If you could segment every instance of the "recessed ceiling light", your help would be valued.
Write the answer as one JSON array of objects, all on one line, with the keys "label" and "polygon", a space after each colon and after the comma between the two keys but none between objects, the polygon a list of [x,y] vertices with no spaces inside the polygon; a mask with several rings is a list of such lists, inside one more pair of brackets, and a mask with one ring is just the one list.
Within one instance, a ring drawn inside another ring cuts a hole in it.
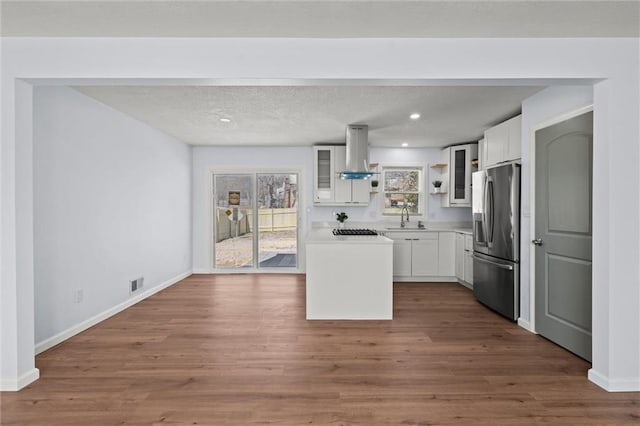
[{"label": "recessed ceiling light", "polygon": [[408,147],[409,144],[406,142],[405,142],[400,145],[403,147]]},{"label": "recessed ceiling light", "polygon": [[410,117],[412,120],[416,120],[420,118],[420,114],[418,113],[412,113],[410,116]]},{"label": "recessed ceiling light", "polygon": [[224,123],[228,123],[231,122],[231,119],[227,118],[221,118],[218,120]]}]

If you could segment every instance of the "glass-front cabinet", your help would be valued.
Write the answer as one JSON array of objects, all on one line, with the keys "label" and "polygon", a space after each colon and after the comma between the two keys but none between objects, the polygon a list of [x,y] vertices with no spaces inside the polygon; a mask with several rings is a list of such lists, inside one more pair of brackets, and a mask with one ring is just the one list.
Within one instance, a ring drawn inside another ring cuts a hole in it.
[{"label": "glass-front cabinet", "polygon": [[314,202],[318,203],[325,202],[330,202],[334,200],[334,176],[335,172],[334,167],[334,158],[335,154],[333,146],[316,146],[314,149],[314,190]]},{"label": "glass-front cabinet", "polygon": [[313,200],[315,205],[340,206],[346,205],[351,206],[365,206],[369,204],[370,196],[370,180],[346,179],[340,179],[339,174],[345,170],[346,166],[346,148],[343,144],[334,146],[314,146],[314,196]]},{"label": "glass-front cabinet", "polygon": [[477,170],[478,152],[478,145],[474,143],[448,147],[443,150],[443,161],[449,164],[448,171],[447,193],[443,202],[444,207],[471,207],[471,174]]}]

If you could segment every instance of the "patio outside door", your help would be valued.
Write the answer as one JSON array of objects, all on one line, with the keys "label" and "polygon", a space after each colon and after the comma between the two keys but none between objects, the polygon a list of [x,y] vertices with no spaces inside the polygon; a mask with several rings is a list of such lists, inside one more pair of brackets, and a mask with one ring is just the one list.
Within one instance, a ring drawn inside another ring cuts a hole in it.
[{"label": "patio outside door", "polygon": [[214,268],[222,269],[252,268],[254,264],[254,239],[252,217],[252,213],[254,209],[254,176],[250,174],[219,174],[213,176],[214,182],[214,242]]},{"label": "patio outside door", "polygon": [[214,269],[238,269],[297,268],[298,256],[298,173],[262,173],[213,174],[214,224]]}]

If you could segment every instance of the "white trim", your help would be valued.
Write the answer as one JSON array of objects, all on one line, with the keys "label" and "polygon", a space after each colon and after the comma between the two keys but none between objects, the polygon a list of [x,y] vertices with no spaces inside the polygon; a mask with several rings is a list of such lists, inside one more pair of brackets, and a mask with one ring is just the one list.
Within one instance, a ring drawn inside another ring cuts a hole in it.
[{"label": "white trim", "polygon": [[[529,136],[529,148],[530,152],[529,165],[530,182],[529,184],[530,192],[529,196],[530,200],[529,214],[530,228],[530,239],[536,238],[535,225],[536,210],[535,205],[535,179],[536,159],[535,155],[536,145],[535,133],[539,130],[567,120],[588,112],[593,111],[593,103],[589,105],[564,113],[530,127]],[[529,259],[530,263],[529,268],[529,275],[530,311],[529,326],[525,328],[532,332],[536,333],[535,322],[535,265],[535,250],[530,250],[530,254]]]},{"label": "white trim", "polygon": [[457,277],[453,276],[413,276],[415,277],[407,276],[393,276],[393,282],[403,282],[426,283],[436,283],[440,282],[453,283],[459,283]]},{"label": "white trim", "polygon": [[200,268],[198,269],[193,269],[192,273],[195,274],[211,274],[214,272],[210,269]]},{"label": "white trim", "polygon": [[73,336],[83,331],[128,308],[170,286],[192,275],[192,271],[189,270],[158,285],[149,289],[142,293],[92,317],[61,332],[35,345],[35,355],[39,354],[55,346]]},{"label": "white trim", "polygon": [[27,372],[15,380],[11,379],[0,379],[0,391],[18,391],[33,382],[37,380],[40,376],[39,369],[35,368]]},{"label": "white trim", "polygon": [[610,380],[606,377],[592,368],[588,370],[588,379],[608,392],[636,392],[640,391],[640,378],[623,379],[617,380]]},{"label": "white trim", "polygon": [[537,333],[531,326],[530,322],[520,317],[517,321],[517,324],[521,327],[534,334],[538,334]]},{"label": "white trim", "polygon": [[280,274],[285,275],[289,274],[293,275],[300,274],[305,274],[305,270],[298,268],[295,269],[291,268],[282,268],[272,267],[274,268],[246,269],[248,270],[236,269],[217,269],[219,270],[211,269],[202,269],[194,270],[193,274],[216,275],[251,274]]}]

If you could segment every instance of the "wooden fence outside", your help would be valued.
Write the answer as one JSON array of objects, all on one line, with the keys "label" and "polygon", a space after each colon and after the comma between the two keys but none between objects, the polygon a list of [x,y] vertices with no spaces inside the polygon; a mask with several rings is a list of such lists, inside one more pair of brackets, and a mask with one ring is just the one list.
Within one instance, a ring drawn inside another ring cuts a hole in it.
[{"label": "wooden fence outside", "polygon": [[[258,226],[260,232],[270,232],[294,229],[297,227],[297,208],[276,208],[272,209],[258,209]],[[251,210],[247,211],[243,218],[236,223],[228,219],[226,212],[227,207],[216,209],[216,243],[226,239],[244,235],[251,232],[251,228],[253,224],[253,213]]]}]

